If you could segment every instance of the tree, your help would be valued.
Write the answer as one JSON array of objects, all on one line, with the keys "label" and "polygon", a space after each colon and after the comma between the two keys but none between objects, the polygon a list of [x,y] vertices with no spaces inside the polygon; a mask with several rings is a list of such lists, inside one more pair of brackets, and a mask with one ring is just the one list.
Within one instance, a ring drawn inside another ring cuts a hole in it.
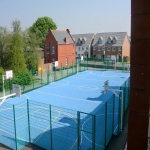
[{"label": "tree", "polygon": [[16,20],[12,22],[13,33],[11,35],[10,41],[8,49],[8,52],[6,58],[7,60],[6,69],[11,69],[15,72],[21,71],[25,71],[26,70],[25,57],[24,59],[23,45],[24,45],[21,33],[21,26],[20,21]]},{"label": "tree", "polygon": [[4,69],[5,67],[5,58],[7,51],[10,41],[10,34],[8,30],[6,29],[8,28],[0,27],[0,67],[1,65]]},{"label": "tree", "polygon": [[57,25],[56,24],[51,18],[47,17],[40,17],[42,18],[38,18],[34,24],[33,22],[33,24],[30,28],[31,31],[37,34],[41,41],[40,40],[39,45],[42,49],[43,47],[43,43],[45,40],[47,35],[50,30],[55,30],[57,29]]},{"label": "tree", "polygon": [[29,30],[27,30],[23,32],[24,49],[24,54],[26,62],[27,67],[29,70],[35,68],[37,68],[38,64],[40,60],[41,55],[40,51],[41,52],[38,47],[40,46],[38,46],[39,42],[39,39],[37,35]]}]

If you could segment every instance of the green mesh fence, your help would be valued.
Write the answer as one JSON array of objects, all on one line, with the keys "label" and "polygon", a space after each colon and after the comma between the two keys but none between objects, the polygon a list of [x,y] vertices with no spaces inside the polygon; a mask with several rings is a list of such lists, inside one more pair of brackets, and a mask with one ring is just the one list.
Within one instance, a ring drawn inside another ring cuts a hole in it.
[{"label": "green mesh fence", "polygon": [[116,61],[116,64],[114,60],[110,60],[112,59],[105,57],[107,58],[102,59],[94,58],[84,58],[84,60],[83,60],[79,63],[80,65],[80,71],[83,71],[88,69],[93,70],[106,70],[110,69],[117,70],[122,70],[123,72],[126,71],[130,71],[130,62],[126,62],[128,61],[124,58],[123,58],[118,61]]},{"label": "green mesh fence", "polygon": [[15,118],[14,116],[13,105],[12,105],[5,103],[4,104],[0,106],[0,143],[2,143],[13,149],[16,149],[16,141],[17,143],[15,133],[14,118]]},{"label": "green mesh fence", "polygon": [[[60,80],[64,78],[68,77],[75,74],[79,71],[79,67],[78,69],[79,63],[76,61],[70,61],[72,62],[68,62],[69,66],[67,65],[60,64],[60,68],[56,67],[57,68],[51,68],[48,66],[46,67],[46,71],[42,70],[33,69],[29,71],[19,72],[13,73],[13,78],[9,80],[5,80],[5,87],[6,95],[11,94],[12,92],[12,84],[18,84],[21,86],[21,90],[22,94],[27,92],[30,91],[35,90],[33,89],[39,88],[48,84],[55,81]],[[2,83],[1,81],[0,83],[0,97],[3,96],[3,92]],[[1,76],[1,80],[2,82],[2,77]]]},{"label": "green mesh fence", "polygon": [[70,149],[76,150],[83,149],[100,150],[104,150],[111,138],[115,129],[114,122],[116,116],[114,112],[115,106],[115,97],[113,94],[108,100],[99,107],[92,114],[90,113],[83,112],[71,110],[51,105],[45,104],[31,100],[27,100],[20,103],[16,105],[11,105],[4,102],[0,107],[0,142],[11,148],[15,150],[19,150],[26,146],[27,144],[31,143],[45,149],[50,150],[55,149],[72,150]]}]

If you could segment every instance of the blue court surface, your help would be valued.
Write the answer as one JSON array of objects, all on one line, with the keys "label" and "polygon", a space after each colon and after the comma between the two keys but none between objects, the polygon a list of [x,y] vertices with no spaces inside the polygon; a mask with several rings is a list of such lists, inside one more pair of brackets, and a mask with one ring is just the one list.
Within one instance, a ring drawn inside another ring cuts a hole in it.
[{"label": "blue court surface", "polygon": [[48,85],[35,90],[24,94],[20,97],[10,98],[6,100],[7,103],[14,104],[14,105],[23,101],[27,99],[32,100],[39,102],[56,106],[70,109],[79,111],[88,112],[90,113],[103,102],[105,101],[111,96],[112,92],[109,92],[106,94],[103,93],[104,86],[104,82],[109,79],[109,87],[115,89],[119,89],[122,84],[128,79],[129,75],[129,73],[124,73],[120,71],[91,71],[87,70],[87,71],[82,72],[56,82],[53,82]]},{"label": "blue court surface", "polygon": [[[121,85],[129,78],[130,74],[119,71],[102,71],[86,70],[88,71],[81,72],[61,80],[54,82],[30,92],[24,94],[19,97],[10,98],[5,101],[3,105],[9,104],[13,104],[18,107],[20,104],[20,108],[26,108],[26,103],[24,104],[28,98],[30,105],[30,113],[31,115],[30,120],[31,128],[33,128],[30,133],[32,137],[31,142],[36,144],[46,149],[51,149],[45,140],[51,141],[51,145],[53,145],[53,149],[77,149],[77,121],[76,123],[77,117],[76,111],[84,112],[81,116],[81,129],[89,131],[85,133],[81,133],[81,149],[87,149],[93,146],[91,141],[92,137],[90,133],[92,129],[92,126],[90,121],[92,117],[84,113],[96,114],[99,109],[104,106],[104,103],[113,96],[113,93],[110,91],[104,94],[103,88],[105,80],[109,80],[109,88],[114,89],[120,89]],[[52,120],[53,128],[53,140],[51,140],[49,136],[51,132],[49,124],[50,120],[50,116],[46,113],[49,111],[49,105],[46,104],[52,104],[53,116]],[[22,135],[21,130],[27,130],[27,128],[21,129],[21,127],[26,125],[20,123],[20,127],[17,129],[19,133],[17,135],[19,140],[25,139],[24,142],[29,140],[26,135]],[[96,145],[96,149],[104,149],[104,142],[101,137],[99,141]],[[6,126],[2,128],[2,133],[6,139],[5,133],[9,131]],[[114,124],[114,130],[117,126],[117,118]],[[18,114],[21,115],[23,109],[18,110]],[[42,113],[43,120],[38,118]],[[37,107],[37,102],[43,103]],[[68,133],[71,132],[71,137],[68,137]],[[110,122],[113,118],[113,116],[110,116]],[[34,126],[37,126],[38,123],[40,127],[35,128]],[[37,110],[43,108],[42,112]],[[6,113],[10,113],[8,108]],[[100,130],[105,130],[102,126]],[[21,146],[21,141],[18,146],[22,147]],[[59,123],[55,121],[59,119]],[[116,109],[116,116],[118,111]],[[3,140],[2,143],[6,143]],[[68,109],[67,114],[66,109]],[[26,117],[26,122],[28,122]],[[34,119],[37,117],[38,119]]]}]

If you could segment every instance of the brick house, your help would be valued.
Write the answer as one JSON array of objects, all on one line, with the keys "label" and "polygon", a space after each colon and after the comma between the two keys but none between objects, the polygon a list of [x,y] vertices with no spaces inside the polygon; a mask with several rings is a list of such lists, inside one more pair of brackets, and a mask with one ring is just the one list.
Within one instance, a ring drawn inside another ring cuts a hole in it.
[{"label": "brick house", "polygon": [[58,62],[58,66],[56,67],[63,67],[70,66],[73,64],[71,63],[75,61],[75,50],[76,48],[75,43],[72,36],[71,37],[70,32],[68,28],[66,31],[55,30],[51,30],[48,34],[44,43],[44,62],[45,64],[49,63],[54,64],[57,60]]},{"label": "brick house", "polygon": [[82,56],[90,58],[91,56],[91,46],[93,41],[94,35],[94,33],[91,33],[87,34],[73,34],[72,37],[73,37],[76,44],[76,58],[80,58]]},{"label": "brick house", "polygon": [[107,57],[107,58],[111,58],[111,56],[115,56],[116,57],[116,61],[121,61],[121,58],[126,57],[128,60],[130,56],[130,42],[129,38],[127,34],[127,32],[108,32],[106,33],[97,33],[95,36],[92,46],[92,56],[97,58],[101,58],[103,59]]}]

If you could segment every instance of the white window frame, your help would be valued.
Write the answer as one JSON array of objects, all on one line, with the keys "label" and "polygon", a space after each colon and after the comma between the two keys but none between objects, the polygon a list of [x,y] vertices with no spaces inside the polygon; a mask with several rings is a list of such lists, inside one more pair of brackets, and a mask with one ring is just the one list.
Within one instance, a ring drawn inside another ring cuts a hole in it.
[{"label": "white window frame", "polygon": [[52,62],[55,62],[55,58],[52,58]]},{"label": "white window frame", "polygon": [[78,47],[79,52],[80,51],[80,47]]},{"label": "white window frame", "polygon": [[82,47],[82,50],[84,50],[84,47]]},{"label": "white window frame", "polygon": [[98,51],[101,51],[101,47],[98,47]]}]

